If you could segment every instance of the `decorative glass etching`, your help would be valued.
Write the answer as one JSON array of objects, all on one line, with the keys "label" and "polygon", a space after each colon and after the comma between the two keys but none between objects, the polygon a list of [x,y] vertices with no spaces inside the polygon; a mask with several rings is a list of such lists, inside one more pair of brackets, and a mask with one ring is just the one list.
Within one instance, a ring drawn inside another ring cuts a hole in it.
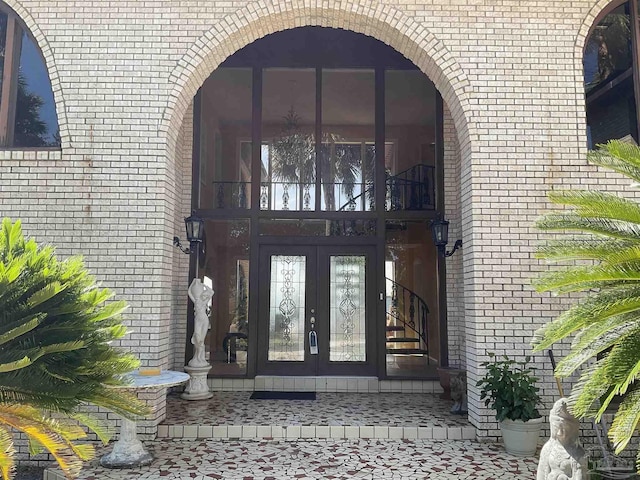
[{"label": "decorative glass etching", "polygon": [[271,260],[271,271],[269,317],[269,342],[268,361],[304,361],[305,329],[304,325],[305,311],[305,294],[306,256],[292,256],[272,255]]},{"label": "decorative glass etching", "polygon": [[330,257],[330,362],[361,362],[366,361],[366,351],[365,320],[366,316],[365,303],[365,281],[366,257],[355,255],[339,255]]}]

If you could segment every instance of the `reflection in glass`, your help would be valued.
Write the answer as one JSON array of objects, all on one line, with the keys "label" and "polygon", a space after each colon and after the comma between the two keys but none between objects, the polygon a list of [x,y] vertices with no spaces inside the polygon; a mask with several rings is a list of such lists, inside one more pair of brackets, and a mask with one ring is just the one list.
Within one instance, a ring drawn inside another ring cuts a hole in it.
[{"label": "reflection in glass", "polygon": [[265,144],[262,148],[261,163],[262,164],[260,205],[262,210],[291,210],[295,211],[315,209],[315,97],[315,70],[307,69],[265,69],[263,73],[263,86],[262,131]]},{"label": "reflection in glass", "polygon": [[5,52],[6,44],[6,39],[8,19],[8,15],[4,12],[0,11],[0,102],[2,99],[2,90],[4,71]]},{"label": "reflection in glass", "polygon": [[252,122],[252,70],[248,68],[219,68],[206,80],[201,90],[200,153],[200,207],[210,209],[248,209],[251,205],[251,194]]},{"label": "reflection in glass", "polygon": [[14,146],[19,147],[31,147],[60,146],[60,136],[54,99],[52,89],[47,70],[40,52],[35,43],[27,33],[23,32],[21,40],[20,61],[15,117]]},{"label": "reflection in glass", "polygon": [[345,219],[333,220],[311,219],[278,219],[262,220],[259,221],[259,235],[288,236],[370,236],[375,235],[376,229],[376,219],[367,220]]},{"label": "reflection in glass", "polygon": [[[583,59],[585,88],[587,109],[588,143],[589,148],[612,139],[632,138],[638,143],[637,130],[636,98],[634,92],[634,77],[632,55],[632,29],[630,11],[630,3],[626,2],[609,13],[594,27],[585,47]],[[635,81],[639,81],[635,72]]]},{"label": "reflection in glass", "polygon": [[390,70],[385,73],[385,175],[386,179],[385,206],[386,211],[411,210],[435,210],[434,176],[435,170],[435,109],[436,89],[432,82],[419,71]]},{"label": "reflection in glass", "polygon": [[602,83],[613,79],[630,69],[632,65],[632,51],[630,15],[628,5],[624,4],[609,12],[593,30],[587,42],[583,60],[585,89],[587,93]]},{"label": "reflection in glass", "polygon": [[375,176],[375,76],[372,70],[331,70],[325,69],[322,73],[322,144],[320,152],[320,166],[322,178],[322,209],[329,211],[369,211],[375,208],[374,180]]},{"label": "reflection in glass", "polygon": [[385,273],[386,319],[387,376],[426,377],[434,374],[440,357],[439,342],[436,248],[431,240],[428,224],[424,222],[386,221]]},{"label": "reflection in glass", "polygon": [[365,299],[365,283],[366,257],[354,255],[348,256],[330,256],[330,362],[361,362],[366,361],[366,335],[365,322],[366,318]]},{"label": "reflection in glass", "polygon": [[305,336],[304,317],[305,312],[306,256],[288,256],[272,255],[271,260],[271,271],[269,317],[269,338],[268,361],[304,361],[305,351],[304,347]]},{"label": "reflection in glass", "polygon": [[246,374],[248,335],[249,276],[250,272],[249,265],[250,225],[248,220],[237,220],[229,221],[205,219],[206,252],[198,273],[203,282],[211,286],[215,293],[212,299],[210,316],[211,324],[207,343],[210,354],[209,360],[212,365],[211,373],[215,375],[229,375],[237,376]]}]

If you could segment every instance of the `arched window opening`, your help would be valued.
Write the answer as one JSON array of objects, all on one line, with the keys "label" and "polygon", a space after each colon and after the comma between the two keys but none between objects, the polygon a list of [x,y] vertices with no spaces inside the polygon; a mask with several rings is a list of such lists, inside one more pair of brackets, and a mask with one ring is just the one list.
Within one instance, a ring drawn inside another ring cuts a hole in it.
[{"label": "arched window opening", "polygon": [[4,5],[0,5],[0,148],[21,148],[60,147],[60,134],[52,88],[42,53],[27,28],[13,11]]},{"label": "arched window opening", "polygon": [[611,8],[593,28],[586,44],[583,58],[589,147],[592,148],[611,139],[623,139],[638,143],[640,110],[639,110],[640,82],[638,44],[640,36],[640,24],[638,15],[640,0],[631,0]]}]

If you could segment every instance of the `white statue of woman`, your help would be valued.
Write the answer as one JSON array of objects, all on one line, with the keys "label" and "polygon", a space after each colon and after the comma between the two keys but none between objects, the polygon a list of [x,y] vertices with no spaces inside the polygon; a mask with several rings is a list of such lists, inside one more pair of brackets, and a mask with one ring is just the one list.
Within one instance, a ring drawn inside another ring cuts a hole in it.
[{"label": "white statue of woman", "polygon": [[214,294],[213,290],[202,282],[200,278],[194,278],[188,290],[188,294],[194,305],[194,329],[191,342],[194,346],[194,357],[189,361],[188,365],[192,367],[204,367],[209,365],[205,357],[205,349],[204,342],[207,332],[210,327],[209,319],[207,313],[207,308],[211,299]]}]

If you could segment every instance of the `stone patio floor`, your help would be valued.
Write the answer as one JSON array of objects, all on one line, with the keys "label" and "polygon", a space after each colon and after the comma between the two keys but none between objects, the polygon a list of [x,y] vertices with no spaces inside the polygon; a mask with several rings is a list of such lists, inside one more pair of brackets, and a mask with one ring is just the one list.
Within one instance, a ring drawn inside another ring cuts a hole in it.
[{"label": "stone patio floor", "polygon": [[[535,478],[537,459],[516,457],[506,454],[502,446],[468,441],[344,439],[340,440],[298,439],[294,440],[159,440],[145,443],[156,458],[150,466],[129,470],[110,470],[102,468],[94,461],[83,470],[78,480],[207,480],[214,479],[237,480],[300,479],[417,479],[531,480]],[[45,480],[65,480],[62,475],[50,471],[45,474]]]},{"label": "stone patio floor", "polygon": [[[501,445],[474,442],[475,430],[466,417],[449,413],[451,402],[429,393],[343,393],[319,392],[315,401],[293,400],[250,400],[250,392],[215,392],[212,399],[195,402],[183,401],[174,393],[167,398],[167,418],[159,427],[157,440],[143,442],[156,459],[150,466],[128,470],[111,470],[100,467],[97,459],[83,469],[79,480],[198,480],[221,479],[230,480],[303,479],[422,479],[527,480],[535,478],[537,459],[515,457],[507,454]],[[45,473],[45,480],[65,480],[56,470]],[[99,455],[109,452],[112,446],[100,450]]]}]

